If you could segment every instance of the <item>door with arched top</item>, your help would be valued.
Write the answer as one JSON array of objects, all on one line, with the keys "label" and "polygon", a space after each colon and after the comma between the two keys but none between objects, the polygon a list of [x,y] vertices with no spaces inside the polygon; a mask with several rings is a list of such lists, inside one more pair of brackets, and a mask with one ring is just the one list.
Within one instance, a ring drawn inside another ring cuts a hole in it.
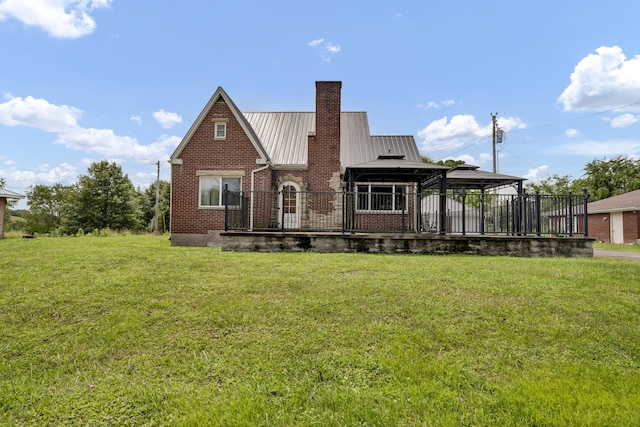
[{"label": "door with arched top", "polygon": [[278,223],[281,228],[290,229],[296,229],[300,227],[300,187],[294,182],[289,181],[281,184],[279,188],[279,196]]}]

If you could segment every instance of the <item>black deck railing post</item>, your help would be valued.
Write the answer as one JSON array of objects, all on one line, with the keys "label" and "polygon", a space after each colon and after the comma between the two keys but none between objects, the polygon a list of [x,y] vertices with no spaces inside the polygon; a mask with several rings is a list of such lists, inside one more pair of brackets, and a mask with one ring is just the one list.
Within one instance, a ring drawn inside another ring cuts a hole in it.
[{"label": "black deck railing post", "polygon": [[280,200],[281,198],[280,208],[281,212],[280,217],[281,231],[284,232],[285,230],[285,208],[284,210],[285,202],[285,186],[281,191],[281,195]]},{"label": "black deck railing post", "polygon": [[529,197],[527,197],[527,193],[523,193],[518,199],[518,203],[520,206],[520,216],[522,216],[522,224],[520,227],[520,233],[524,236],[526,236],[528,231],[531,227],[530,225],[531,215],[529,215],[529,211],[528,207],[529,205],[528,201]]},{"label": "black deck railing post", "polygon": [[534,205],[535,210],[536,220],[536,235],[541,237],[541,199],[539,191],[536,191],[535,198],[535,207]]},{"label": "black deck railing post", "polygon": [[416,222],[417,227],[416,228],[416,232],[420,232],[425,230],[424,229],[422,218],[422,194],[423,193],[419,192],[416,195],[416,206],[415,210],[417,215]]},{"label": "black deck railing post", "polygon": [[583,219],[584,223],[584,236],[588,238],[588,215],[587,208],[588,200],[589,196],[586,188],[583,188],[583,207],[584,215]]},{"label": "black deck railing post", "polygon": [[480,234],[483,235],[485,234],[485,205],[484,190],[483,190],[480,195],[480,225]]},{"label": "black deck railing post", "polygon": [[228,184],[225,184],[223,192],[223,196],[224,212],[225,212],[224,219],[224,229],[227,233],[229,225],[228,222],[229,221],[228,217],[229,212],[228,207]]},{"label": "black deck railing post", "polygon": [[246,207],[245,196],[244,194],[241,190],[239,193],[240,200],[239,198],[241,213],[241,219],[240,217],[241,222],[240,226],[241,230],[246,228],[246,213],[245,211]]},{"label": "black deck railing post", "polygon": [[461,196],[462,200],[462,235],[466,235],[466,193],[463,189]]},{"label": "black deck railing post", "polygon": [[346,203],[346,190],[344,185],[343,184],[342,191],[342,205],[341,226],[341,231],[344,235],[345,231],[346,213],[347,208]]},{"label": "black deck railing post", "polygon": [[568,233],[569,237],[573,237],[574,208],[574,204],[573,195],[571,191],[569,191],[568,204]]}]

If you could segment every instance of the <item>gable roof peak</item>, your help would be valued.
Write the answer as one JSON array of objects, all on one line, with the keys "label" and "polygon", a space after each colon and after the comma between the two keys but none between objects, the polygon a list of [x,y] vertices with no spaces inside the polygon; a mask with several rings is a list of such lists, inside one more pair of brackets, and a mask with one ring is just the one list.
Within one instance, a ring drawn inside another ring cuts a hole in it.
[{"label": "gable roof peak", "polygon": [[187,133],[179,144],[170,158],[170,162],[179,158],[180,155],[197,130],[203,122],[215,103],[221,98],[228,106],[235,118],[241,126],[260,156],[262,162],[271,164],[271,160],[262,144],[248,121],[222,87],[218,87],[205,106]]}]

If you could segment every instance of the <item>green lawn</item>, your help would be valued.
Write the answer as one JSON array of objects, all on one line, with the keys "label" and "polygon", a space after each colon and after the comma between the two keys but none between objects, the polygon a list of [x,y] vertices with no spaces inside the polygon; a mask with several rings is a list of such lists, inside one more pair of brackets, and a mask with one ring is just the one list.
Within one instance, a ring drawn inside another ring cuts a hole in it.
[{"label": "green lawn", "polygon": [[593,247],[597,249],[610,250],[615,250],[631,252],[640,252],[640,244],[616,244],[602,243],[594,242]]},{"label": "green lawn", "polygon": [[529,259],[493,257],[291,253],[227,253],[215,248],[171,248],[166,237],[117,236],[101,237],[6,239],[0,242],[0,425],[100,425],[347,426],[551,426],[638,426],[640,396],[640,263],[609,259]]}]

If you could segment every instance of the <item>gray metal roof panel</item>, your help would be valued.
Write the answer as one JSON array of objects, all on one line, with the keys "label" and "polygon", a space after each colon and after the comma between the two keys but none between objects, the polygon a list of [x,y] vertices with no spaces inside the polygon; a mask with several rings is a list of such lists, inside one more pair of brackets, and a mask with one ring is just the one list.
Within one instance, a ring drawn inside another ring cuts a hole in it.
[{"label": "gray metal roof panel", "polygon": [[384,136],[371,136],[371,143],[374,150],[372,159],[376,159],[380,155],[386,153],[397,153],[404,154],[407,161],[411,161],[421,163],[421,157],[414,140],[413,136],[409,135],[386,135]]},{"label": "gray metal roof panel", "polygon": [[[275,165],[291,165],[308,164],[307,150],[308,132],[315,132],[315,112],[245,112],[244,116]],[[414,161],[420,161],[420,156],[412,136],[369,136],[367,112],[341,112],[341,162],[344,167],[375,160],[378,156],[391,150],[405,155],[407,160]]]},{"label": "gray metal roof panel", "polygon": [[294,165],[307,163],[307,143],[308,133],[315,130],[315,113],[305,112],[251,112],[243,114],[248,121],[275,165]]}]

